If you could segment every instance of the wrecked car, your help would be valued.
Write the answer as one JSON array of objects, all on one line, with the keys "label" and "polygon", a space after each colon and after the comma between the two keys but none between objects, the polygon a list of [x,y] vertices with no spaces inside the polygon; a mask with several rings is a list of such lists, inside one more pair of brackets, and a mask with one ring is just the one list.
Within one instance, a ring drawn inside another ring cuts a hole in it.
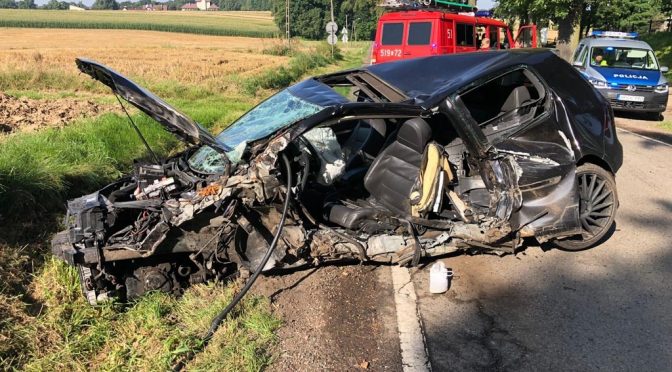
[{"label": "wrecked car", "polygon": [[427,57],[364,67],[307,79],[269,97],[214,137],[190,118],[112,69],[90,60],[77,59],[78,69],[111,88],[115,94],[154,119],[189,145],[185,151],[166,159],[135,163],[133,173],[93,193],[67,202],[66,229],[56,234],[52,242],[53,253],[79,269],[83,292],[92,305],[109,298],[133,299],[149,291],[179,293],[190,284],[264,271],[305,267],[337,261],[368,261],[416,266],[421,260],[467,249],[517,252],[528,237],[569,250],[588,249],[609,235],[618,205],[615,175],[622,163],[622,148],[617,139],[612,111],[608,103],[572,67],[548,50],[521,50]]}]

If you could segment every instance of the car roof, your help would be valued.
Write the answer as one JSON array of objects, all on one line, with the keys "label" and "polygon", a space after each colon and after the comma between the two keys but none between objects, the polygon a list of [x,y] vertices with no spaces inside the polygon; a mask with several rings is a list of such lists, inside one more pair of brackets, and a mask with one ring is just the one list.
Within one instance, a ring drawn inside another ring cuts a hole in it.
[{"label": "car roof", "polygon": [[588,38],[581,40],[580,44],[586,44],[592,47],[624,47],[633,48],[648,49],[652,49],[649,44],[643,41],[639,40],[626,39],[610,38]]},{"label": "car roof", "polygon": [[496,51],[465,53],[434,56],[411,59],[378,64],[365,67],[362,70],[374,75],[402,92],[408,97],[416,99],[416,102],[428,102],[444,98],[475,81],[515,66],[524,65],[536,65],[547,59],[560,59],[553,52],[547,49],[520,49],[504,51]]}]

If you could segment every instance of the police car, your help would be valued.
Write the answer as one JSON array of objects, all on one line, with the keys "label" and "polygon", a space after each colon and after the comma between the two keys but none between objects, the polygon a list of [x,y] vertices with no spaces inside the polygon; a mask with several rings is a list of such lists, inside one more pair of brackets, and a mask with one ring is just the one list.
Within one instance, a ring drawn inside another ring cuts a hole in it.
[{"label": "police car", "polygon": [[614,110],[646,112],[657,119],[666,108],[669,88],[668,83],[663,74],[668,71],[668,67],[660,66],[651,47],[645,42],[636,39],[638,33],[631,33],[604,31],[593,31],[589,37],[581,40],[575,52],[572,60],[573,64],[610,103]]}]

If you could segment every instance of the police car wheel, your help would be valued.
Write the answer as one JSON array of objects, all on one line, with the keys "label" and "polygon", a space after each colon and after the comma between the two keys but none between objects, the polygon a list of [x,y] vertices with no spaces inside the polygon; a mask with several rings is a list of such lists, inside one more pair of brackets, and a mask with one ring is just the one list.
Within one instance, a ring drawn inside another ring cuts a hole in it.
[{"label": "police car wheel", "polygon": [[599,243],[612,229],[618,205],[618,200],[615,180],[613,175],[608,171],[594,164],[587,163],[578,167],[576,173],[580,198],[580,218],[582,233],[576,236],[555,240],[554,244],[563,250],[572,251],[578,251],[590,248]]}]

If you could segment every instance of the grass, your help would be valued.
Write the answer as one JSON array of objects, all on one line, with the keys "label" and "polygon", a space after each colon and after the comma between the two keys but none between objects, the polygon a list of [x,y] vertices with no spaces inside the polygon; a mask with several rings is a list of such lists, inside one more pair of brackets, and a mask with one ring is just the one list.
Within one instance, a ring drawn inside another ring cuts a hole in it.
[{"label": "grass", "polygon": [[[78,275],[75,269],[56,259],[50,259],[45,265],[32,283],[34,300],[41,312],[18,330],[18,338],[28,350],[14,359],[0,359],[0,367],[9,367],[9,362],[22,365],[23,369],[36,371],[62,369],[77,370],[109,370],[142,371],[167,370],[188,356],[191,351],[200,347],[202,338],[209,325],[209,320],[230,301],[238,288],[237,284],[226,286],[214,284],[193,286],[181,299],[161,293],[151,293],[127,307],[112,303],[96,307],[88,306],[80,292]],[[204,370],[213,368],[230,371],[258,371],[271,361],[267,351],[275,340],[274,332],[281,323],[270,312],[268,300],[257,296],[248,296],[243,300],[206,348],[185,366],[188,370]]]},{"label": "grass", "polygon": [[[660,32],[656,33],[642,35],[642,40],[643,40],[650,44],[653,49],[654,50],[659,61],[662,66],[666,66],[672,69],[672,33],[668,32]],[[666,75],[667,79],[672,79],[672,72],[668,72]]]},{"label": "grass", "polygon": [[[133,159],[146,157],[145,151],[124,117],[117,113],[109,113],[96,118],[81,120],[59,129],[49,129],[0,137],[0,370],[24,369],[29,370],[166,370],[200,346],[199,342],[214,314],[228,302],[238,285],[199,285],[189,288],[183,297],[176,298],[158,293],[149,295],[126,307],[115,304],[93,307],[86,303],[80,291],[76,271],[47,254],[50,236],[56,230],[65,199],[92,191],[130,169]],[[217,74],[209,80],[201,75],[191,76],[189,56],[210,61],[241,53],[251,61],[266,48],[282,48],[271,45],[257,45],[250,52],[237,40],[239,51],[221,45],[193,44],[176,36],[171,45],[148,47],[114,44],[109,39],[124,39],[114,33],[94,47],[78,43],[75,39],[88,37],[89,31],[51,30],[84,49],[98,51],[105,62],[137,80],[216,133],[273,90],[310,74],[360,65],[366,45],[356,44],[344,50],[343,59],[335,63],[310,44],[304,44],[300,51],[290,55],[262,55],[274,62],[251,68],[241,60],[240,71],[224,76]],[[30,44],[44,42],[34,37],[25,39],[26,49],[2,49],[2,43],[20,43],[11,37],[0,41],[0,58],[15,64],[12,68],[0,63],[0,84],[11,88],[13,94],[33,97],[95,99],[111,103],[111,96],[95,82],[76,73],[71,57],[79,51],[53,42],[52,49],[39,48],[42,58],[33,58]],[[275,341],[274,332],[281,322],[271,314],[268,299],[248,295],[211,342],[188,363],[187,369],[197,370],[254,371],[262,369],[273,360],[267,351]],[[163,156],[182,149],[180,143],[154,122],[133,110],[132,116],[152,146]],[[290,66],[292,75],[250,92],[243,89],[260,76],[271,76],[276,62]],[[26,56],[25,63],[41,66],[45,73],[9,83],[3,79],[22,68],[11,56],[11,52]],[[103,52],[111,48],[124,49],[117,55]],[[139,32],[138,38],[154,38]],[[173,64],[174,70],[161,70]]]},{"label": "grass", "polygon": [[672,121],[665,121],[663,122],[658,124],[657,126],[662,129],[671,133],[672,133]]},{"label": "grass", "polygon": [[160,31],[224,36],[269,37],[277,37],[279,32],[269,12],[189,12],[167,11],[162,12],[110,11],[91,11],[81,12],[42,10],[0,9],[0,27],[80,29],[124,29]]}]

